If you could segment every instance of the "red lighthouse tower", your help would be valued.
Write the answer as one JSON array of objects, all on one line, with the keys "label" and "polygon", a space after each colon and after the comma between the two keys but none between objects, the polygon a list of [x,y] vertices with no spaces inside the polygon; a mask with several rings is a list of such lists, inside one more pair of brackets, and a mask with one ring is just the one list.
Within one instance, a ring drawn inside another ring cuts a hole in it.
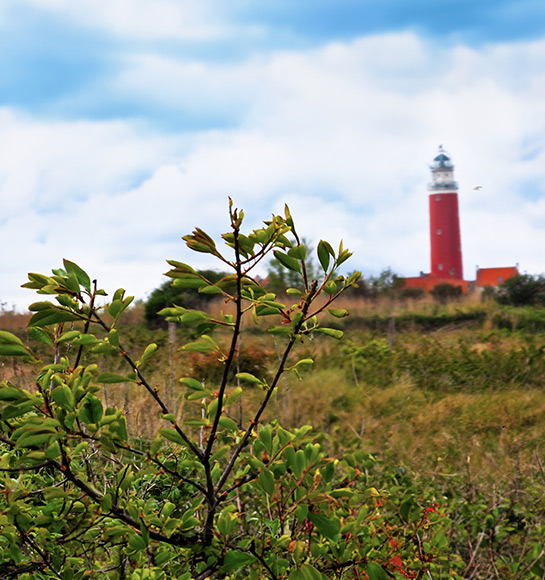
[{"label": "red lighthouse tower", "polygon": [[429,193],[431,260],[431,275],[438,278],[447,279],[463,280],[462,256],[458,202],[458,185],[454,180],[454,166],[450,158],[440,145],[438,154],[430,165],[432,180],[428,187]]}]

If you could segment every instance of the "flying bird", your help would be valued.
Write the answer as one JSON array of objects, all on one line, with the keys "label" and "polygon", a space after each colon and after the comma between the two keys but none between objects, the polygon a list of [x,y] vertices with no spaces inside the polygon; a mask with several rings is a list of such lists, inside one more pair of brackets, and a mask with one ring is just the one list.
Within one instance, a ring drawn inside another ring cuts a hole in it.
[{"label": "flying bird", "polygon": [[477,190],[479,190],[483,187],[479,185],[480,186],[476,186],[472,189]]}]

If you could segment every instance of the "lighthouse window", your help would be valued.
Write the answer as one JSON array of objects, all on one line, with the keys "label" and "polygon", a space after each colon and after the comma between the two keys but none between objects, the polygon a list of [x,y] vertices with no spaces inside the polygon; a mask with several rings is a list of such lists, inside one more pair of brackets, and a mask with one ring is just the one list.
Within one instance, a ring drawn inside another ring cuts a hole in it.
[{"label": "lighthouse window", "polygon": [[438,268],[441,272],[443,270],[443,266],[444,265],[440,264],[439,263]]},{"label": "lighthouse window", "polygon": [[442,230],[441,229],[437,229],[436,233],[438,234],[436,235],[440,235],[442,234]]},{"label": "lighthouse window", "polygon": [[435,199],[437,200],[435,201],[439,201],[441,198],[441,196],[440,195],[436,195]]}]

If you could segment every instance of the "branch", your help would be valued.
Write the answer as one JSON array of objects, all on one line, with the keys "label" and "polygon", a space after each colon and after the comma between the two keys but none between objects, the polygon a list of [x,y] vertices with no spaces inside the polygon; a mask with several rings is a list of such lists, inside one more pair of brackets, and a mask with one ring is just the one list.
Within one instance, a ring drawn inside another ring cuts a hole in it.
[{"label": "branch", "polygon": [[[160,408],[163,414],[169,414],[170,411],[156,391],[148,382],[142,374],[136,364],[120,344],[118,348],[121,355],[137,376],[140,382],[156,402]],[[196,457],[204,464],[205,458],[203,454],[200,450],[191,440],[188,436],[176,423],[172,423],[173,427],[182,438]],[[98,324],[108,332],[110,332],[110,328],[100,317],[96,312],[92,312]]]},{"label": "branch", "polygon": [[232,340],[227,359],[224,366],[222,378],[218,394],[218,403],[212,427],[205,452],[205,456],[207,463],[211,455],[223,408],[223,398],[226,388],[229,374],[234,358],[240,333],[242,313],[242,277],[240,261],[240,255],[239,240],[238,236],[239,232],[238,226],[235,224],[232,216],[234,240],[236,279],[236,298],[235,296],[236,312],[235,321]]},{"label": "branch", "polygon": [[[74,474],[71,470],[68,461],[63,456],[63,463],[54,460],[50,461],[52,465],[64,473],[66,479],[70,481],[88,497],[100,505],[100,501],[103,496]],[[169,537],[159,532],[149,529],[149,535],[152,539],[175,546],[187,546],[195,544],[199,540],[198,536],[187,536],[177,533],[173,534]],[[112,505],[109,515],[127,524],[140,533],[140,522],[130,517],[119,505]]]},{"label": "branch", "polygon": [[241,440],[233,453],[229,462],[218,482],[215,491],[219,492],[225,484],[240,454],[247,443],[252,433],[266,408],[271,397],[284,371],[285,366],[290,353],[295,343],[297,337],[300,331],[316,292],[316,282],[314,281],[303,306],[302,311],[303,315],[295,327],[281,359],[275,376],[258,410],[250,422],[248,427]]}]

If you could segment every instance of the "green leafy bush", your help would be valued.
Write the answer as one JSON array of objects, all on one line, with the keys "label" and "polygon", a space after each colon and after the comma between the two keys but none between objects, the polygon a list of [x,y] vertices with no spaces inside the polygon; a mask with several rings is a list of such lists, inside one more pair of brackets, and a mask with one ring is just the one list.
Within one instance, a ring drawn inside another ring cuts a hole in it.
[{"label": "green leafy bush", "polygon": [[[191,329],[192,339],[181,347],[184,353],[213,354],[223,364],[222,374],[208,384],[189,374],[179,379],[185,401],[182,409],[169,407],[160,389],[149,382],[145,371],[159,348],[154,342],[132,357],[124,347],[120,320],[133,300],[119,288],[103,307],[98,299],[106,295],[80,266],[67,260],[50,275],[31,273],[25,286],[50,299],[31,304],[30,335],[50,350],[50,361],[39,362],[28,346],[10,332],[0,332],[0,354],[36,365],[35,385],[29,390],[8,381],[0,382],[0,574],[3,578],[80,580],[87,577],[146,579],[262,578],[299,580],[336,578],[422,578],[427,572],[456,579],[457,560],[450,557],[445,532],[449,520],[438,507],[418,498],[412,487],[394,475],[389,489],[381,490],[372,479],[375,459],[362,452],[347,453],[339,460],[325,454],[324,435],[314,434],[308,425],[288,431],[275,422],[267,424],[262,419],[283,374],[297,373],[313,361],[292,356],[295,343],[315,334],[340,338],[343,332],[320,325],[322,315],[344,318],[346,311],[330,306],[342,293],[356,283],[359,273],[344,277],[334,273],[351,255],[341,244],[337,252],[324,240],[317,245],[320,279],[310,279],[305,264],[307,249],[301,242],[288,209],[248,234],[242,233],[243,213],[230,205],[230,231],[222,236],[229,252],[226,256],[201,228],[183,238],[190,249],[215,256],[230,273],[215,282],[185,263],[171,260],[168,275],[177,287],[220,297],[234,305],[234,314],[212,315],[177,304],[160,311],[166,319]],[[273,373],[239,371],[234,378],[261,394],[260,403],[250,419],[240,426],[227,413],[246,391],[231,380],[246,317],[265,325],[265,331],[284,343],[283,350]],[[104,392],[130,385],[147,392],[150,414],[156,414],[157,434],[149,441],[129,432],[122,409],[105,405]],[[301,286],[291,292],[296,303],[284,305],[254,279],[251,270],[271,253],[284,269],[300,274]],[[112,355],[127,365],[111,370]]]}]

